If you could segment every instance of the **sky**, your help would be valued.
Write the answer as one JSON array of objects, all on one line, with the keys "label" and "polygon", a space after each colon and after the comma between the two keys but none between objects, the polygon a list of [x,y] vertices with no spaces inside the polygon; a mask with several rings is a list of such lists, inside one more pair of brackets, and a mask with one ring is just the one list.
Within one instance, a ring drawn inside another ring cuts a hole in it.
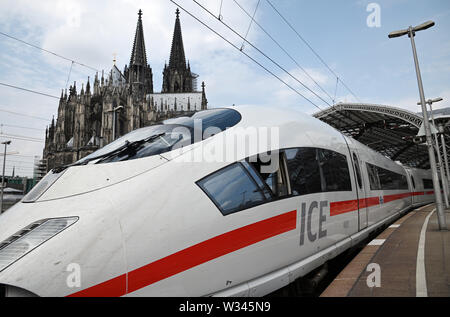
[{"label": "sky", "polygon": [[[199,75],[199,84],[205,82],[209,108],[244,104],[291,107],[312,114],[337,102],[358,102],[387,105],[417,112],[421,109],[416,105],[419,97],[410,41],[407,37],[388,39],[389,32],[417,25],[432,19],[436,24],[433,28],[418,33],[415,38],[425,91],[426,98],[444,97],[444,101],[434,107],[447,107],[450,97],[450,2],[446,0],[382,0],[378,1],[354,0],[196,0],[173,0],[179,5],[185,53],[193,72]],[[67,88],[76,80],[78,93],[89,77],[94,78],[96,70],[110,72],[115,55],[120,70],[129,62],[139,9],[143,10],[143,21],[147,58],[153,70],[155,92],[161,91],[163,65],[169,58],[177,5],[169,0],[39,0],[1,0],[0,31],[0,83],[16,86],[59,97],[62,89]],[[57,113],[58,98],[39,95],[0,85],[0,142],[11,140],[11,145],[7,148],[6,175],[10,175],[15,166],[15,175],[31,176],[35,157],[42,157],[46,127]],[[5,34],[19,39],[69,59],[67,60],[12,39]],[[224,37],[228,43],[198,21],[195,17]],[[237,4],[255,17],[255,23]],[[291,24],[292,30],[283,18]]]}]

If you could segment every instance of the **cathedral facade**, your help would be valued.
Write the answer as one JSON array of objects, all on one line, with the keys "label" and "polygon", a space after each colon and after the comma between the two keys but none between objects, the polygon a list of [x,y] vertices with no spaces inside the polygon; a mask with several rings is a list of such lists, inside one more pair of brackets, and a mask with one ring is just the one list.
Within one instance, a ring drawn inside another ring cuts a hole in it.
[{"label": "cathedral facade", "polygon": [[155,93],[153,87],[153,73],[147,59],[144,37],[142,17],[142,11],[139,9],[137,26],[129,65],[121,72],[115,64],[107,76],[102,72],[101,78],[96,74],[92,84],[88,78],[86,86],[82,85],[80,93],[77,92],[76,82],[69,88],[69,92],[63,91],[59,102],[57,118],[52,120],[51,125],[47,128],[43,156],[48,171],[55,167],[72,163],[91,153],[121,136],[131,131],[145,126],[152,125],[177,116],[189,116],[198,111],[207,109],[207,102],[204,83],[202,83],[201,90],[197,90],[197,75],[191,72],[189,61],[186,63],[179,12],[177,8],[175,24],[169,63],[165,65],[163,72],[163,83],[161,93]]}]

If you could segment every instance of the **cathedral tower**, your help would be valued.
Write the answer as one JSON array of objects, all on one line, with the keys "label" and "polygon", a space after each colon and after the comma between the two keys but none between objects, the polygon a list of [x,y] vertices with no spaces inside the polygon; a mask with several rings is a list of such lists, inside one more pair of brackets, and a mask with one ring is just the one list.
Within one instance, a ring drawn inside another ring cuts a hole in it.
[{"label": "cathedral tower", "polygon": [[81,84],[81,92],[77,93],[76,83],[70,86],[69,93],[63,91],[59,102],[57,118],[53,119],[51,125],[46,131],[46,140],[44,150],[44,157],[47,161],[48,169],[72,163],[131,131],[146,126],[156,124],[168,119],[180,116],[190,116],[197,112],[207,108],[207,102],[204,83],[201,91],[197,91],[196,81],[198,76],[191,72],[189,63],[186,64],[178,8],[176,18],[169,64],[164,68],[163,93],[157,93],[153,92],[153,79],[152,70],[147,60],[143,28],[142,11],[139,10],[136,30],[132,47],[130,62],[124,69],[123,74],[117,67],[114,58],[114,64],[109,75],[102,71],[101,78],[97,72],[91,85],[89,76],[86,85]]},{"label": "cathedral tower", "polygon": [[149,64],[147,64],[147,60],[144,37],[142,19],[142,10],[139,9],[137,26],[132,50],[129,67],[125,66],[124,75],[128,83],[130,84],[132,93],[140,97],[144,97],[147,94],[153,93],[153,79],[152,70]]},{"label": "cathedral tower", "polygon": [[176,18],[172,43],[169,65],[165,65],[163,73],[163,82],[162,93],[181,93],[192,92],[194,91],[193,82],[194,77],[191,72],[189,62],[187,66],[185,56],[179,15],[179,11],[177,8],[176,13]]}]

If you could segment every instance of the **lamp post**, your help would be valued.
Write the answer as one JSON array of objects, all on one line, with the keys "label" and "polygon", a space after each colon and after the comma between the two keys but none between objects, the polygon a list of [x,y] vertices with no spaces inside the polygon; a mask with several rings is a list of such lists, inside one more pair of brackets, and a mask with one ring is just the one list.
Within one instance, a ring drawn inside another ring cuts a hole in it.
[{"label": "lamp post", "polygon": [[417,78],[420,97],[420,103],[421,103],[424,120],[424,126],[427,143],[430,164],[432,172],[432,177],[436,201],[436,208],[438,217],[439,229],[442,230],[447,230],[445,216],[443,207],[442,198],[436,166],[436,160],[433,148],[431,134],[430,124],[428,118],[427,110],[423,86],[414,38],[416,32],[428,29],[435,25],[434,21],[429,21],[415,27],[411,26],[407,29],[391,32],[388,37],[393,38],[400,37],[406,35],[410,38],[411,42]]},{"label": "lamp post", "polygon": [[[441,176],[442,185],[444,193],[444,198],[446,206],[446,208],[449,208],[448,191],[448,183],[446,177],[445,177],[443,161],[441,155],[439,146],[439,142],[437,132],[439,131],[435,130],[434,131],[434,135],[436,146],[436,152],[438,156],[439,168]],[[430,106],[430,109],[433,126],[436,128],[433,111],[432,104],[438,102],[442,101],[444,99],[439,97],[432,100],[430,99],[425,102]],[[445,143],[442,144],[445,146]],[[420,105],[420,103],[417,104]]]},{"label": "lamp post", "polygon": [[6,141],[1,143],[1,144],[5,145],[4,156],[3,161],[3,165],[2,182],[1,190],[0,207],[0,214],[3,213],[3,201],[4,185],[5,171],[6,153],[7,145],[11,145],[11,141]]},{"label": "lamp post", "polygon": [[441,134],[441,141],[443,145],[443,153],[445,165],[445,167],[447,178],[447,182],[450,183],[450,177],[448,161],[446,149],[446,146],[444,132],[445,129],[443,125],[440,125],[439,127],[439,131]]}]

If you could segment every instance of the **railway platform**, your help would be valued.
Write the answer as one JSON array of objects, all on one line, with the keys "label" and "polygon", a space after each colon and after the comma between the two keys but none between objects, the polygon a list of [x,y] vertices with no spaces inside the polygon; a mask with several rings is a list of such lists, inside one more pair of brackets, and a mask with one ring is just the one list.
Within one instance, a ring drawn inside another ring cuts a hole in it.
[{"label": "railway platform", "polygon": [[[408,213],[387,228],[367,245],[358,254],[339,274],[320,296],[325,297],[450,297],[450,231],[439,231],[437,217],[434,203],[414,210]],[[450,209],[446,209],[446,217],[448,227],[450,222]]]}]

